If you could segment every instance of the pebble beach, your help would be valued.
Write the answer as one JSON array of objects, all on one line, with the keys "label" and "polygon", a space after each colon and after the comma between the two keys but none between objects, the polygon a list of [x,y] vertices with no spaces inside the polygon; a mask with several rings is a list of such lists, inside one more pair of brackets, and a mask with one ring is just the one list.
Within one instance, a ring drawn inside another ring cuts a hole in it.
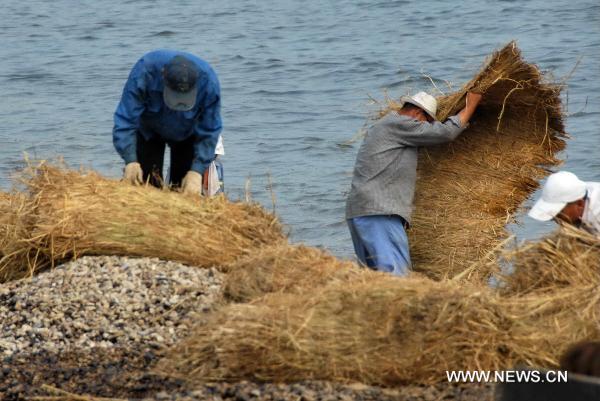
[{"label": "pebble beach", "polygon": [[163,376],[153,368],[171,346],[186,336],[194,325],[201,324],[204,318],[222,302],[221,293],[222,274],[214,269],[204,269],[152,258],[136,258],[109,256],[88,256],[62,265],[31,278],[0,285],[0,400],[26,400],[35,395],[48,395],[49,389],[58,389],[72,393],[119,399],[152,400],[305,400],[479,400],[492,397],[491,386],[411,386],[389,389],[358,384],[350,385],[327,382],[304,382],[288,384],[242,382],[234,383],[187,383],[176,378]]}]

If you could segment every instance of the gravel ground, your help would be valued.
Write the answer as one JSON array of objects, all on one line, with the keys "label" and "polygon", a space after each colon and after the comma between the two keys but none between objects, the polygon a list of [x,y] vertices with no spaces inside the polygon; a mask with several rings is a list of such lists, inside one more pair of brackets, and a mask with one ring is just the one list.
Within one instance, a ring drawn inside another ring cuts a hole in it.
[{"label": "gravel ground", "polygon": [[194,314],[210,310],[220,294],[221,274],[214,269],[201,269],[155,259],[136,259],[103,256],[99,257],[85,257],[29,279],[12,282],[0,287],[0,355],[7,356],[22,352],[33,353],[42,351],[61,352],[79,348],[84,349],[143,346],[153,348],[170,345],[187,334],[194,320]]},{"label": "gravel ground", "polygon": [[231,384],[222,384],[208,385],[203,388],[177,394],[158,393],[153,397],[144,401],[199,401],[203,400],[224,401],[253,401],[257,400],[274,401],[431,401],[450,400],[473,401],[492,401],[492,388],[489,386],[452,387],[448,386],[408,386],[397,389],[387,389],[359,384],[353,385],[344,385],[327,382],[304,382],[292,384],[260,384],[245,382]]},{"label": "gravel ground", "polygon": [[31,395],[48,395],[40,390],[41,385],[49,385],[73,393],[115,398],[154,401],[194,401],[205,400],[252,401],[256,400],[335,401],[357,400],[368,401],[419,401],[452,400],[472,401],[491,400],[493,388],[487,385],[450,386],[407,386],[391,389],[360,385],[349,386],[326,382],[304,382],[292,384],[261,384],[249,382],[191,385],[175,379],[159,376],[151,371],[167,347],[187,335],[192,325],[220,302],[222,274],[213,269],[201,269],[156,259],[99,256],[84,257],[32,278],[0,285],[0,400],[11,401],[27,400]]},{"label": "gravel ground", "polygon": [[407,386],[396,389],[388,389],[357,384],[353,385],[344,385],[327,382],[304,382],[292,384],[260,384],[245,382],[240,383],[207,385],[197,389],[183,393],[169,394],[165,392],[160,392],[144,401],[199,401],[203,400],[224,401],[253,401],[257,400],[272,401],[436,401],[449,400],[472,401],[492,401],[492,386],[478,386],[456,387],[445,385],[424,387],[420,386]]}]

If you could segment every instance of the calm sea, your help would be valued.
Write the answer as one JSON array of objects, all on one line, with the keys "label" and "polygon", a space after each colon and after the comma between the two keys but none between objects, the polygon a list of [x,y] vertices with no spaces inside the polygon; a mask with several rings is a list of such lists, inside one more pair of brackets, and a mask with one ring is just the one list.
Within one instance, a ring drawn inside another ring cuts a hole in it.
[{"label": "calm sea", "polygon": [[[474,75],[487,54],[515,38],[526,58],[560,79],[572,73],[562,99],[568,104],[567,128],[572,137],[563,155],[565,167],[587,180],[600,180],[600,4],[597,0],[467,1],[241,1],[99,1],[83,0],[25,1],[3,0],[0,22],[0,188],[10,187],[10,174],[21,164],[23,151],[37,158],[63,157],[72,166],[86,165],[114,178],[121,176],[122,162],[111,145],[112,116],[130,68],[141,55],[156,48],[176,48],[194,53],[212,63],[221,80],[226,155],[224,159],[226,189],[232,199],[243,197],[246,179],[250,177],[253,198],[271,209],[270,179],[277,212],[290,229],[293,241],[325,247],[340,256],[352,256],[352,249],[344,219],[344,202],[358,145],[341,146],[360,130],[373,107],[369,98],[382,99],[386,93],[397,98],[408,90],[432,89],[425,73],[444,86],[444,79],[458,86]],[[553,226],[521,218],[522,225],[511,227],[521,239],[539,236]]]}]

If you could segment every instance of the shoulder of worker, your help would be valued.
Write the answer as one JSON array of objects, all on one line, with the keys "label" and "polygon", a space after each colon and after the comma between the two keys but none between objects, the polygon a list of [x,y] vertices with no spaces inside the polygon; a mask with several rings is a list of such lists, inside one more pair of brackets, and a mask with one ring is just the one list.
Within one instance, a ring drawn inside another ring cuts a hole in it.
[{"label": "shoulder of worker", "polygon": [[182,55],[189,59],[193,61],[200,70],[206,73],[210,77],[208,78],[217,79],[217,74],[213,68],[208,62],[201,58],[193,54],[185,52],[179,52],[178,54]]},{"label": "shoulder of worker", "polygon": [[212,93],[217,96],[220,96],[220,86],[218,78],[216,72],[208,62],[193,54],[185,52],[175,52],[179,55],[182,55],[194,62],[198,69],[203,72],[203,75],[206,80],[204,84],[201,84],[200,88],[206,93]]},{"label": "shoulder of worker", "polygon": [[394,110],[391,110],[385,115],[376,121],[374,122],[373,126],[386,127],[386,126],[409,130],[414,129],[428,123],[419,121],[411,117],[403,115],[398,113]]},{"label": "shoulder of worker", "polygon": [[163,68],[170,59],[178,53],[171,50],[156,50],[144,54],[136,63],[132,69],[130,74],[128,80],[135,82],[135,85],[146,90],[162,90],[162,72]]},{"label": "shoulder of worker", "polygon": [[466,128],[461,125],[458,115],[450,117],[443,122],[437,121],[430,122],[420,121],[408,116],[402,115],[395,111],[391,111],[378,121],[384,126],[390,126],[396,129],[399,129],[407,131],[416,131],[424,133],[428,132],[435,133],[446,130],[448,127],[455,126],[455,129],[460,130]]},{"label": "shoulder of worker", "polygon": [[183,56],[192,61],[201,69],[211,69],[210,65],[205,61],[194,55],[193,54],[177,50],[167,49],[158,49],[149,52],[143,55],[140,59],[148,68],[156,68],[161,69],[174,57],[179,55]]},{"label": "shoulder of worker", "polygon": [[586,186],[589,190],[597,191],[600,190],[600,182],[596,182],[588,181],[590,182],[585,182]]},{"label": "shoulder of worker", "polygon": [[402,132],[408,132],[414,130],[413,120],[408,117],[400,115],[392,110],[382,117],[372,122],[368,128],[367,132],[367,136],[373,138],[380,138],[388,136],[390,137],[394,137]]},{"label": "shoulder of worker", "polygon": [[587,191],[591,209],[594,211],[594,214],[600,214],[600,182],[586,182]]}]

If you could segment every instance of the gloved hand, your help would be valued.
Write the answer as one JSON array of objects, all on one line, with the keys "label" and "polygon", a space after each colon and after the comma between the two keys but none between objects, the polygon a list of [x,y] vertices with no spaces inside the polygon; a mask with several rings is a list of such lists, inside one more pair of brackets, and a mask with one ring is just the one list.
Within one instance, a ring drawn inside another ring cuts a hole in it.
[{"label": "gloved hand", "polygon": [[131,162],[125,166],[123,178],[125,181],[135,185],[142,184],[143,182],[143,172],[140,163],[136,162]]},{"label": "gloved hand", "polygon": [[182,180],[182,192],[185,194],[193,194],[200,195],[202,187],[202,175],[195,171],[189,170]]}]

